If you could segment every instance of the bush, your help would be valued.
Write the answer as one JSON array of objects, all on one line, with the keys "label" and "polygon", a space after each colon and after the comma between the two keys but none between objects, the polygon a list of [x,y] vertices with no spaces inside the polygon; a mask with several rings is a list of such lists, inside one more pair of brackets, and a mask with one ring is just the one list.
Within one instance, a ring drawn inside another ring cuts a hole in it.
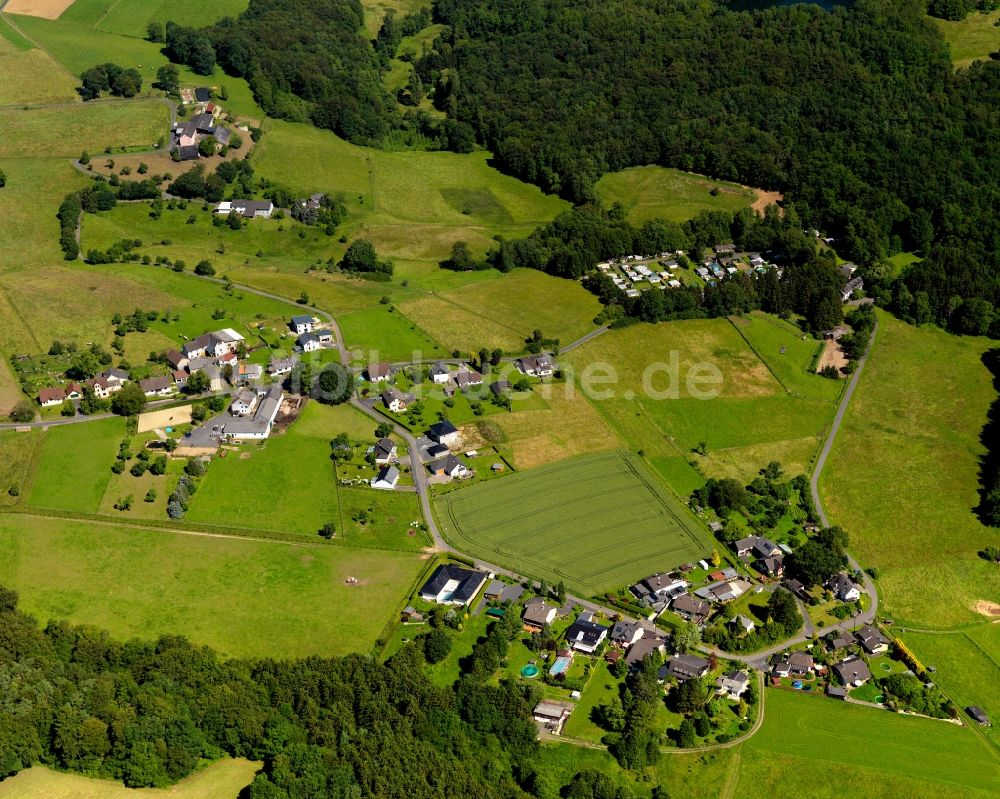
[{"label": "bush", "polygon": [[450,635],[442,629],[434,629],[422,637],[424,655],[427,662],[432,664],[440,662],[448,655],[451,650],[452,644]]}]

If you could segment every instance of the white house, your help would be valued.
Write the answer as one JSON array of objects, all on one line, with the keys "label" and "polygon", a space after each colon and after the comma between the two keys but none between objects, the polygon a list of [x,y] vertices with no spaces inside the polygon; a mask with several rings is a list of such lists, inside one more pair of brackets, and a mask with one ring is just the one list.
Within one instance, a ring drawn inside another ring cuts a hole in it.
[{"label": "white house", "polygon": [[566,633],[566,641],[574,649],[592,654],[604,640],[610,629],[593,621],[593,613],[589,611],[583,611],[577,618]]},{"label": "white house", "polygon": [[842,572],[832,576],[828,582],[828,586],[836,599],[842,602],[856,602],[860,597],[861,593],[860,589],[846,573]]},{"label": "white house", "polygon": [[305,315],[299,315],[291,317],[290,326],[293,331],[298,335],[305,333],[312,332],[314,328],[314,321],[313,317]]},{"label": "white house", "polygon": [[381,438],[372,449],[376,465],[383,466],[389,464],[397,458],[397,448],[394,442],[388,438]]},{"label": "white house", "polygon": [[487,575],[482,572],[461,567],[454,564],[449,563],[440,565],[422,587],[419,593],[420,597],[426,601],[442,604],[467,605],[478,593],[487,579]]},{"label": "white house", "polygon": [[232,213],[237,213],[246,218],[270,218],[274,210],[274,205],[269,201],[239,200],[233,200],[231,201],[223,201],[215,209],[216,214],[228,216]]},{"label": "white house", "polygon": [[174,384],[170,376],[158,376],[156,377],[148,378],[140,381],[140,386],[146,396],[168,396],[174,392]]},{"label": "white house", "polygon": [[429,431],[429,438],[447,447],[458,446],[461,442],[461,434],[450,420],[445,419],[430,426]]},{"label": "white house", "polygon": [[203,334],[185,343],[182,348],[183,356],[190,360],[198,357],[219,358],[228,353],[236,353],[244,338],[237,332],[229,327],[222,330]]},{"label": "white house", "polygon": [[396,413],[404,411],[413,400],[411,396],[403,393],[394,387],[389,387],[381,393],[381,398],[386,408],[391,411]]},{"label": "white house", "polygon": [[66,397],[65,391],[59,387],[45,388],[40,390],[38,396],[38,400],[41,407],[52,407],[62,404]]},{"label": "white house", "polygon": [[372,488],[383,490],[394,490],[400,478],[399,470],[395,466],[387,465],[380,470],[377,475],[371,478],[370,484]]},{"label": "white house", "polygon": [[311,352],[316,351],[322,348],[319,338],[313,332],[308,332],[300,335],[296,341],[296,348],[303,352]]},{"label": "white house", "polygon": [[249,389],[242,389],[234,398],[230,406],[230,411],[233,416],[247,416],[251,415],[257,406],[259,399],[257,393]]},{"label": "white house", "polygon": [[439,361],[432,365],[429,370],[430,377],[435,384],[445,384],[449,382],[450,374],[448,366],[442,362]]}]

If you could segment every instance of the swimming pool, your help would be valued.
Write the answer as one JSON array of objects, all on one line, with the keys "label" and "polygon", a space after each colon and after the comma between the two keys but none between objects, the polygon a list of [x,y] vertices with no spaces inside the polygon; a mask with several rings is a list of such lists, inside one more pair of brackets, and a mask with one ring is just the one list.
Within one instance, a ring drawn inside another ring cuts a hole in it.
[{"label": "swimming pool", "polygon": [[522,677],[528,678],[532,678],[537,676],[539,672],[539,668],[533,664],[527,664],[523,666],[520,672]]},{"label": "swimming pool", "polygon": [[550,670],[550,675],[555,676],[566,671],[572,661],[572,657],[557,657]]}]

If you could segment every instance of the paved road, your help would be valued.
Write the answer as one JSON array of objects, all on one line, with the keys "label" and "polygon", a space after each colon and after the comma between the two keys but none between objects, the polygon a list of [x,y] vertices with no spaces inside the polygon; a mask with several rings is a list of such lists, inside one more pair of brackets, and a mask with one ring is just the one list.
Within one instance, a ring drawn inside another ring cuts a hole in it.
[{"label": "paved road", "polygon": [[[877,319],[864,353],[859,360],[858,364],[842,397],[828,434],[815,465],[810,481],[812,499],[821,523],[825,527],[830,527],[830,522],[822,503],[819,491],[819,479],[848,407],[856,389],[865,366],[878,330]],[[852,555],[848,553],[848,562],[851,568],[861,572],[865,588],[871,600],[869,607],[860,618],[866,623],[875,619],[879,604],[877,588],[872,578],[862,570],[860,565]]]},{"label": "paved road", "polygon": [[564,347],[560,348],[560,354],[568,352],[576,348],[601,335],[610,329],[610,325],[604,325],[574,341]]}]

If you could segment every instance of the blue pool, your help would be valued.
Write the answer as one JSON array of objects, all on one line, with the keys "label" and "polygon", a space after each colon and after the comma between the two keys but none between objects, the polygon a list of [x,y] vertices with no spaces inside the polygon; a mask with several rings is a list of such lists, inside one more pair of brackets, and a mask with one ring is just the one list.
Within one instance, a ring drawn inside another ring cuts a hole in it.
[{"label": "blue pool", "polygon": [[554,676],[566,671],[573,659],[569,657],[558,657],[553,664],[549,673]]}]

